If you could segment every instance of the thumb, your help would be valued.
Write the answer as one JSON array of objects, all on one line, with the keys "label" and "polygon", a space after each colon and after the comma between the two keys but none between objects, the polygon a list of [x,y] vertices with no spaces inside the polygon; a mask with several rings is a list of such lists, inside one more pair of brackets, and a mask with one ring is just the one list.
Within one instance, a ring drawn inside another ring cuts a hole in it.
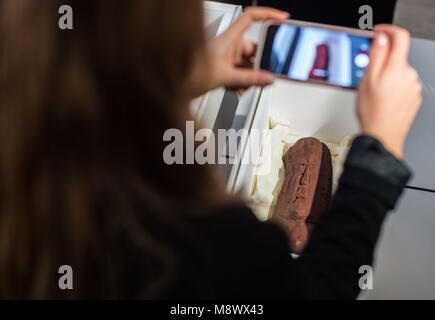
[{"label": "thumb", "polygon": [[236,69],[229,78],[229,81],[227,82],[227,86],[234,87],[242,87],[246,88],[252,86],[256,86],[265,87],[273,84],[275,80],[275,76],[271,73],[263,70]]},{"label": "thumb", "polygon": [[389,38],[386,33],[381,32],[377,33],[373,42],[370,52],[370,63],[366,71],[376,77],[378,77],[382,72],[384,68],[388,61],[390,44]]}]

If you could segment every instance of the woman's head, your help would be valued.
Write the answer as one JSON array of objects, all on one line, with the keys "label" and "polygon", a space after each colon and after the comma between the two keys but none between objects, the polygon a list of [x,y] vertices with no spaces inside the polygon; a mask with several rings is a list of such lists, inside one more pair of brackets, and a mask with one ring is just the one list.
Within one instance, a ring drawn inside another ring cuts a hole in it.
[{"label": "woman's head", "polygon": [[[163,217],[148,212],[170,212],[176,205],[193,203],[194,198],[198,204],[208,203],[220,192],[210,193],[203,185],[214,180],[206,167],[195,166],[171,167],[163,163],[163,132],[170,128],[182,128],[189,115],[182,88],[193,62],[195,53],[203,50],[204,42],[201,0],[128,0],[116,1],[94,0],[77,0],[69,2],[73,10],[73,30],[59,30],[58,25],[58,9],[66,1],[54,0],[0,0],[0,277],[2,297],[42,297],[53,292],[57,285],[57,268],[64,264],[76,264],[75,273],[84,275],[78,280],[83,289],[88,289],[85,280],[93,266],[97,269],[103,262],[108,243],[118,237],[129,237],[151,257],[166,267],[171,257],[170,248],[166,248],[147,225],[149,219],[161,226]],[[157,292],[163,281],[147,282],[151,293]],[[146,230],[139,229],[133,232],[140,219]],[[162,266],[163,279],[171,273]],[[112,268],[121,269],[119,263]]]}]

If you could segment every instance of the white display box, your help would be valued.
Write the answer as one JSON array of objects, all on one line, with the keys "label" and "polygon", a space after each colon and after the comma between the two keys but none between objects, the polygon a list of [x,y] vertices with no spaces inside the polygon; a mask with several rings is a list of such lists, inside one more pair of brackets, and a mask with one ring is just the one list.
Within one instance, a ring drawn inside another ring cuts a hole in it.
[{"label": "white display box", "polygon": [[207,1],[204,1],[204,7],[206,27],[206,32],[207,38],[212,38],[221,34],[231,25],[235,18],[241,14],[242,8],[241,6],[220,3]]},{"label": "white display box", "polygon": [[[219,35],[225,31],[242,12],[242,7],[240,6],[226,4],[208,1],[204,1],[205,29],[207,38],[210,39]],[[206,127],[213,128],[223,99],[225,94],[225,88],[219,88],[219,89],[209,92],[193,101],[191,105],[191,109],[194,116]]]},{"label": "white display box", "polygon": [[[240,194],[248,199],[252,193],[259,160],[255,161],[250,160],[252,154],[260,154],[263,144],[251,143],[252,133],[254,129],[264,133],[270,126],[270,121],[272,117],[289,123],[292,135],[303,137],[315,137],[322,141],[337,144],[345,137],[358,134],[359,127],[356,110],[357,91],[315,84],[285,80],[279,80],[272,86],[265,89],[258,89],[246,121],[245,127],[250,133],[248,137],[241,142],[236,163],[233,167],[228,184],[228,191]],[[252,148],[259,148],[259,150],[252,150]]]}]

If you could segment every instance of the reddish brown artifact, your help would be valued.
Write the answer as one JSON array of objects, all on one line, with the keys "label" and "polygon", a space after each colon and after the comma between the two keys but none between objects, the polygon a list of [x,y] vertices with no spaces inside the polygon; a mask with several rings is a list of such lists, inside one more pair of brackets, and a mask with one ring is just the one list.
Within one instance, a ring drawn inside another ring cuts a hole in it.
[{"label": "reddish brown artifact", "polygon": [[301,253],[305,247],[308,240],[309,234],[314,226],[318,221],[322,213],[327,210],[331,199],[332,187],[332,161],[330,152],[327,146],[314,138],[305,138],[298,141],[286,154],[284,159],[285,169],[285,177],[283,185],[276,204],[273,219],[284,227],[289,236],[290,242],[290,247],[293,253]]}]

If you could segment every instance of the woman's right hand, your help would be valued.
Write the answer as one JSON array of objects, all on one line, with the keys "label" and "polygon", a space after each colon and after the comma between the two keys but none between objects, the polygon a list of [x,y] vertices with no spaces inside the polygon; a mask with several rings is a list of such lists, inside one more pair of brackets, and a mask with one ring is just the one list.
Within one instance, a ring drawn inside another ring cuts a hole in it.
[{"label": "woman's right hand", "polygon": [[417,71],[408,65],[408,58],[410,43],[410,36],[408,31],[392,25],[380,25],[375,27],[376,37],[370,53],[370,64],[367,68],[360,85],[358,101],[358,112],[362,133],[378,139],[386,149],[399,159],[403,157],[403,151],[406,138],[422,102],[422,88]]}]

